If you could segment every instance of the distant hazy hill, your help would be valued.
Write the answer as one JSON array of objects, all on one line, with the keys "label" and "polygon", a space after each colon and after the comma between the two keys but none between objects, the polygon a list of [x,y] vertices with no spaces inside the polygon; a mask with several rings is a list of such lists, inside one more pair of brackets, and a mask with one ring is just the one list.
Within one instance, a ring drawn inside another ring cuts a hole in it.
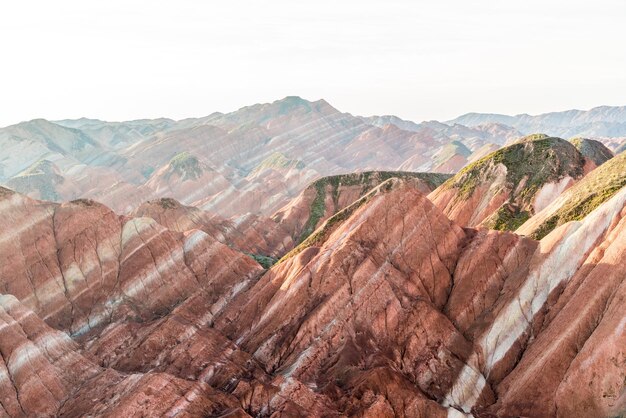
[{"label": "distant hazy hill", "polygon": [[[274,102],[247,106],[228,114],[214,113],[204,117],[179,120],[161,119],[112,122],[85,118],[52,122],[41,119],[25,122],[0,129],[0,183],[32,197],[61,201],[79,198],[92,198],[108,205],[119,212],[129,212],[146,200],[171,196],[186,205],[196,206],[228,216],[250,213],[270,215],[296,196],[313,180],[329,175],[373,170],[453,173],[489,149],[497,147],[521,135],[509,126],[492,124],[479,127],[451,126],[438,122],[415,123],[392,116],[361,118],[339,111],[324,100],[311,101],[291,96]],[[55,167],[54,177],[28,172],[30,167],[40,167],[43,160],[51,167]]]},{"label": "distant hazy hill", "polygon": [[568,138],[573,136],[596,137],[619,137],[626,136],[626,106],[613,107],[609,106],[600,106],[587,111],[577,110],[570,110],[559,112],[553,112],[537,115],[520,114],[513,116],[498,114],[476,113],[468,113],[446,123],[451,124],[459,124],[471,127],[492,123],[498,123],[510,126],[525,134],[537,132],[543,132],[550,135]]}]

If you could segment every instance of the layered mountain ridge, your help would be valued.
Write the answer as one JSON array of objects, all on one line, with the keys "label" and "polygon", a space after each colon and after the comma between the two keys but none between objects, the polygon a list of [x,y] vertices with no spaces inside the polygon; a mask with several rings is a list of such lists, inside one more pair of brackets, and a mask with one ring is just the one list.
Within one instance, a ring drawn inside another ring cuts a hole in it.
[{"label": "layered mountain ridge", "polygon": [[[92,119],[65,120],[54,122],[38,119],[0,129],[0,144],[6,152],[0,158],[0,183],[34,198],[61,202],[81,198],[89,198],[102,202],[120,213],[129,213],[145,201],[172,196],[184,204],[200,207],[227,218],[248,213],[270,216],[299,194],[312,181],[325,176],[363,171],[406,171],[455,173],[468,164],[529,133],[544,131],[551,133],[552,129],[519,130],[498,121],[479,123],[467,118],[448,124],[434,121],[415,123],[392,116],[357,117],[339,111],[323,100],[311,102],[298,97],[288,97],[271,103],[248,106],[227,114],[215,113],[205,117],[179,120],[163,119],[109,122]],[[616,150],[623,145],[623,136],[572,128],[572,132],[556,135],[565,138],[575,136],[599,139]],[[619,108],[608,108],[589,117],[598,123],[613,123],[621,119]],[[197,160],[197,167],[182,177],[178,174],[183,157]],[[28,173],[41,164],[53,164],[53,176],[34,176]],[[550,117],[544,120],[555,123],[562,119]],[[571,120],[587,120],[582,116]]]},{"label": "layered mountain ridge", "polygon": [[306,240],[311,234],[315,230],[329,218],[361,198],[384,181],[391,178],[402,178],[414,184],[417,189],[424,193],[428,193],[434,190],[447,179],[450,175],[432,173],[390,172],[364,172],[351,174],[325,177],[314,182],[309,186],[297,197],[273,215],[274,220],[288,229],[296,242],[300,243]]},{"label": "layered mountain ridge", "polygon": [[591,144],[583,149],[584,155],[574,144],[559,138],[553,138],[546,135],[533,135],[521,139],[514,143],[490,154],[464,168],[430,196],[434,203],[446,213],[449,217],[462,225],[474,227],[479,225],[494,229],[514,230],[536,213],[548,206],[558,195],[599,165],[614,155],[600,143],[590,143],[600,151],[591,153]]}]

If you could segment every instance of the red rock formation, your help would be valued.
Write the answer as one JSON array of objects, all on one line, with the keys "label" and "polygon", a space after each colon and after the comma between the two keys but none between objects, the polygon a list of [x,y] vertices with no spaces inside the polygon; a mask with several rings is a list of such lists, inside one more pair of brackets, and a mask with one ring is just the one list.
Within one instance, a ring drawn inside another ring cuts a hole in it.
[{"label": "red rock formation", "polygon": [[251,214],[225,219],[219,216],[197,208],[183,205],[172,199],[164,198],[156,200],[145,202],[132,212],[131,216],[152,218],[161,225],[172,231],[184,232],[194,229],[200,229],[215,239],[240,251],[252,254],[258,254],[279,258],[293,247],[293,241],[285,227],[268,218]]},{"label": "red rock formation", "polygon": [[471,337],[476,326],[499,298],[508,277],[525,268],[538,243],[533,240],[522,238],[512,233],[482,230],[476,233],[460,257],[454,271],[454,284],[444,312],[464,335]]},{"label": "red rock formation", "polygon": [[148,416],[169,416],[179,414],[190,416],[222,413],[237,410],[239,403],[234,397],[210,388],[207,384],[177,378],[165,373],[126,374],[98,366],[80,354],[78,345],[62,332],[53,330],[11,295],[0,295],[0,415],[15,417],[40,416],[113,416],[135,415],[140,412]]},{"label": "red rock formation", "polygon": [[[120,218],[104,206],[86,200],[60,205],[37,202],[1,188],[0,287],[5,295],[0,297],[0,404],[5,415],[131,415],[141,410],[149,415],[314,416],[526,416],[586,417],[620,415],[624,410],[624,365],[626,361],[624,333],[626,189],[622,189],[580,221],[563,224],[539,242],[507,232],[464,229],[452,222],[407,180],[389,179],[327,220],[310,237],[259,278],[262,270],[252,259],[228,248],[200,229],[177,233],[149,218]],[[163,223],[192,222],[195,218],[164,215]]]},{"label": "red rock formation", "polygon": [[[450,222],[420,192],[398,180],[391,179],[381,185],[376,193],[347,220],[336,228],[321,246],[308,248],[277,265],[241,298],[252,298],[244,308],[235,303],[226,309],[215,325],[263,363],[268,371],[324,390],[345,391],[357,375],[379,373],[393,376],[395,370],[401,370],[404,377],[416,387],[409,399],[423,413],[435,399],[443,400],[456,375],[464,368],[464,360],[471,354],[471,345],[442,313],[452,286],[452,272],[467,238],[464,231]],[[493,402],[493,394],[484,393],[484,403]],[[381,403],[391,402],[383,397]]]},{"label": "red rock formation", "polygon": [[[507,375],[497,390],[502,394],[493,410],[502,415],[528,415],[537,410],[545,411],[545,415],[574,416],[616,416],[625,411],[624,380],[626,376],[626,345],[624,299],[626,295],[626,244],[623,239],[626,228],[625,189],[580,223],[567,224],[547,236],[544,241],[557,242],[556,250],[563,251],[563,247],[568,248],[568,260],[552,260],[566,265],[565,276],[562,268],[543,273],[554,276],[548,278],[549,290],[538,289],[548,294],[553,288],[561,293],[545,315],[537,321],[538,335],[529,345],[515,369]],[[551,261],[549,252],[543,265]],[[562,283],[553,283],[555,279]]]},{"label": "red rock formation", "polygon": [[[170,308],[186,298],[199,286],[207,286],[217,278],[212,275],[226,270],[230,281],[258,273],[260,268],[252,259],[225,246],[201,231],[190,232],[187,236],[165,229],[149,218],[124,219],[119,217],[103,205],[90,201],[77,201],[61,205],[38,202],[2,188],[0,207],[2,225],[0,239],[0,285],[4,293],[14,295],[51,325],[75,334],[81,334],[110,321],[114,316],[133,315],[148,318]],[[198,246],[205,250],[200,256],[192,256]],[[216,257],[207,258],[209,249]]]},{"label": "red rock formation", "polygon": [[314,182],[286,205],[274,214],[272,218],[289,231],[295,242],[302,242],[318,227],[334,214],[345,208],[387,179],[395,177],[403,178],[421,192],[429,193],[444,182],[449,176],[443,174],[427,173],[395,172],[365,172],[325,177]]},{"label": "red rock formation", "polygon": [[536,238],[542,238],[556,227],[569,221],[583,218],[599,205],[612,197],[626,184],[626,152],[616,156],[588,174],[579,182],[569,189],[562,193],[551,203],[517,229],[518,234],[527,235]]}]

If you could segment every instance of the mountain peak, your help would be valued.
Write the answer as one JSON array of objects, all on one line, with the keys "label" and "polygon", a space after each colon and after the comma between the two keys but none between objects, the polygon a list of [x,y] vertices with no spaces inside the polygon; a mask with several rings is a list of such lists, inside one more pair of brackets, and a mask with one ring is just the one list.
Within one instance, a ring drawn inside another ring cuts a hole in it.
[{"label": "mountain peak", "polygon": [[494,152],[467,166],[431,194],[433,201],[449,216],[460,224],[473,227],[480,225],[493,229],[514,230],[537,211],[541,210],[554,191],[558,193],[585,174],[586,159],[571,143],[562,139],[540,135],[534,135]]},{"label": "mountain peak", "polygon": [[46,159],[42,159],[34,163],[20,174],[20,176],[25,175],[45,175],[47,176],[60,175],[61,173],[58,167],[51,161]]},{"label": "mountain peak", "polygon": [[527,135],[518,139],[516,142],[529,142],[543,140],[549,138],[549,135],[542,133],[535,133],[533,134]]},{"label": "mountain peak", "polygon": [[271,104],[276,104],[289,107],[309,106],[313,103],[309,101],[304,99],[299,96],[287,96],[283,98],[275,101]]},{"label": "mountain peak", "polygon": [[63,128],[62,126],[43,118],[38,118],[30,120],[21,122],[12,127],[29,128]]}]

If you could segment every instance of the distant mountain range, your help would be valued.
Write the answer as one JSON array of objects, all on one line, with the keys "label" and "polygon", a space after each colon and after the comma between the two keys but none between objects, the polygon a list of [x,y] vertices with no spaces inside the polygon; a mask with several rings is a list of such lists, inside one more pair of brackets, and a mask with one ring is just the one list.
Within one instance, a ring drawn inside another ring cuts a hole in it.
[{"label": "distant mountain range", "polygon": [[292,96],[274,102],[249,106],[230,113],[213,113],[205,117],[174,120],[165,118],[115,122],[87,119],[51,121],[36,119],[0,129],[0,183],[33,198],[60,201],[91,197],[122,213],[129,213],[147,200],[171,196],[186,205],[199,207],[227,217],[251,213],[270,216],[314,180],[324,176],[374,170],[455,173],[468,164],[529,133],[542,132],[565,138],[582,136],[599,139],[614,151],[623,148],[626,131],[626,107],[599,107],[586,112],[570,111],[535,116],[523,115],[513,116],[481,114],[468,114],[446,123],[431,121],[417,123],[392,116],[361,117],[341,112],[323,100],[313,102]]},{"label": "distant mountain range", "polygon": [[528,134],[540,132],[553,136],[567,138],[578,136],[593,138],[603,137],[610,138],[626,136],[626,106],[613,107],[609,106],[600,106],[587,111],[577,110],[571,110],[559,112],[552,112],[533,116],[526,114],[512,116],[500,114],[468,113],[445,123],[453,125],[459,124],[471,127],[496,123],[506,125],[516,129],[524,134]]}]

